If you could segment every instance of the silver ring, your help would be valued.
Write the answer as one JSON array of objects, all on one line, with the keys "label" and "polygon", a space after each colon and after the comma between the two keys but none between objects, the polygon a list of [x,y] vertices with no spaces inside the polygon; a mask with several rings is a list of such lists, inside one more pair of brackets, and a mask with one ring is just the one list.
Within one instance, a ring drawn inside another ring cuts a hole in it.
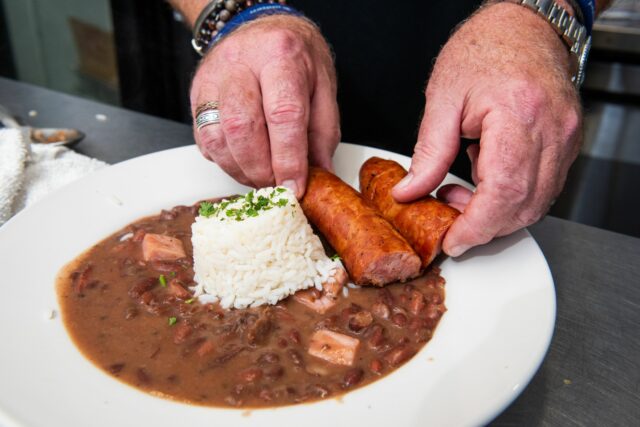
[{"label": "silver ring", "polygon": [[198,130],[206,126],[214,124],[220,124],[220,114],[218,109],[208,109],[199,113],[196,118],[196,126]]}]

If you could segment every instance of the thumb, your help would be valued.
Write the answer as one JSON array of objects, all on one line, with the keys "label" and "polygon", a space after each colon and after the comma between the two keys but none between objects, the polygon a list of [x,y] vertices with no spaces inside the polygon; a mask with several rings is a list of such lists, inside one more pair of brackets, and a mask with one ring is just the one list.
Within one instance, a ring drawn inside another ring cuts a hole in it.
[{"label": "thumb", "polygon": [[424,116],[421,125],[417,143],[415,147],[410,170],[406,177],[395,186],[392,193],[394,198],[400,202],[407,202],[431,193],[443,180],[455,158],[459,148],[460,140],[461,109],[447,102],[438,102],[437,96],[428,98]]}]

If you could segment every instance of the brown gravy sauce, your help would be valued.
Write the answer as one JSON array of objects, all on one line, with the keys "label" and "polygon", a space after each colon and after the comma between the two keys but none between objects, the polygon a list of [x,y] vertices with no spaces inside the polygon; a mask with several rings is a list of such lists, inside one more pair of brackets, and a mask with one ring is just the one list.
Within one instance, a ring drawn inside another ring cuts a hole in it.
[{"label": "brown gravy sauce", "polygon": [[[348,297],[340,296],[335,305],[324,314],[317,313],[290,297],[276,305],[238,310],[224,310],[217,304],[201,304],[173,286],[176,282],[185,291],[193,284],[191,228],[198,207],[179,206],[132,223],[95,245],[70,263],[59,274],[56,287],[64,323],[74,343],[85,356],[106,373],[128,384],[158,396],[200,405],[251,408],[279,406],[337,397],[351,390],[368,384],[392,372],[416,354],[430,339],[444,311],[444,280],[434,266],[421,277],[405,284],[398,283],[381,288],[348,289]],[[318,329],[326,329],[358,339],[359,345],[353,366],[334,365],[307,353],[310,337]],[[145,233],[156,233],[175,237],[182,241],[187,257],[173,262],[143,262],[139,241]],[[164,286],[160,281],[161,274],[167,282],[174,284]]]}]

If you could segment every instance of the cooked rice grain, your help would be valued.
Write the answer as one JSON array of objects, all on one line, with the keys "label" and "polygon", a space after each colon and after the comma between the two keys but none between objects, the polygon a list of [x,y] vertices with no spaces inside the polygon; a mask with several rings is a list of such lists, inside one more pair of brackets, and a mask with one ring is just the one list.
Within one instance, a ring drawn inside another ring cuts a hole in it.
[{"label": "cooked rice grain", "polygon": [[[237,220],[224,214],[207,217],[198,216],[192,227],[192,237],[196,286],[195,291],[201,302],[219,301],[224,308],[242,308],[267,304],[274,304],[299,290],[313,287],[322,289],[322,284],[333,279],[337,269],[343,268],[339,260],[332,260],[326,255],[319,238],[315,235],[293,193],[281,190],[277,197],[287,199],[287,204],[259,211],[258,215]],[[273,195],[274,188],[265,188],[254,192],[254,197]],[[242,204],[241,198],[236,204],[230,203],[225,209],[235,209]]]}]

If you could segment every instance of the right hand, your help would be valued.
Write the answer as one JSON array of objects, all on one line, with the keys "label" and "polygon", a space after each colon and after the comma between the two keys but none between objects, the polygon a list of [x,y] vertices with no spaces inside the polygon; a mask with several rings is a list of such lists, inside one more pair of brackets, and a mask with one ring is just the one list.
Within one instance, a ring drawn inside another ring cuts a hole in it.
[{"label": "right hand", "polygon": [[299,198],[304,194],[309,163],[331,170],[333,154],[340,139],[335,70],[331,54],[326,42],[315,25],[301,18],[285,15],[273,15],[255,20],[240,27],[217,44],[202,60],[193,80],[191,92],[191,107],[193,116],[198,105],[211,101],[218,101],[221,124],[213,124],[194,131],[195,140],[204,157],[216,163],[227,173],[241,183],[256,187],[283,185],[292,189]]}]

